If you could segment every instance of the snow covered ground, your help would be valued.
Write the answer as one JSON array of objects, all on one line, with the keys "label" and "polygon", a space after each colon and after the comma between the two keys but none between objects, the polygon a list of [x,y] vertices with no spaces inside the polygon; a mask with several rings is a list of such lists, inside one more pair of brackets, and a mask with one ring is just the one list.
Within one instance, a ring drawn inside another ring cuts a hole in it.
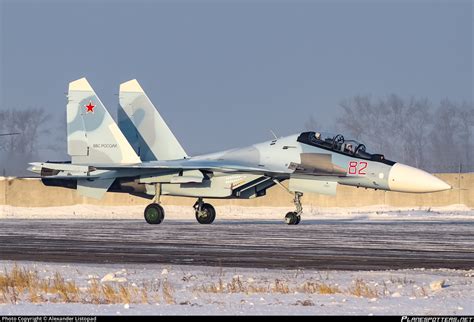
[{"label": "snow covered ground", "polygon": [[[58,264],[38,262],[22,262],[0,261],[0,315],[20,315],[77,314],[81,315],[188,314],[299,314],[424,315],[474,315],[474,270],[422,269],[375,271],[333,271],[230,268],[157,264]],[[303,219],[310,221],[338,220],[356,222],[425,221],[474,223],[474,209],[458,204],[447,207],[425,208],[398,208],[383,206],[348,208],[305,208]],[[77,206],[36,208],[0,206],[0,219],[67,219],[142,219],[143,206],[123,207],[107,207],[86,205]],[[35,273],[38,279],[52,286],[58,279],[58,272],[65,283],[74,282],[74,296],[65,296],[49,289],[35,289],[33,294],[26,289],[19,293],[2,287],[2,276],[14,269],[15,265]],[[216,208],[218,215],[217,219],[231,222],[260,220],[281,222],[284,213],[292,208],[222,206]],[[167,220],[195,220],[192,207],[165,206]]]},{"label": "snow covered ground", "polygon": [[[84,303],[65,303],[62,296],[51,291],[35,298],[26,291],[16,293],[15,299],[4,295],[5,289],[0,288],[0,315],[19,315],[77,314],[81,315],[190,314],[297,314],[426,315],[474,315],[474,270],[465,271],[442,269],[435,270],[355,271],[276,270],[190,266],[122,264],[92,265],[76,264],[57,264],[34,262],[20,262],[0,261],[0,287],[2,277],[17,265],[27,271],[35,272],[40,280],[49,280],[51,286],[58,278],[56,273],[60,273],[65,282],[75,282],[79,293],[76,300]],[[102,304],[93,304],[92,286],[114,290],[119,294],[120,286],[129,291],[129,295],[116,298],[113,305],[102,298]]]},{"label": "snow covered ground", "polygon": [[[347,208],[328,208],[305,206],[303,214],[303,220],[309,219],[316,220],[334,220],[391,221],[395,220],[412,221],[474,221],[474,209],[461,205],[454,205],[443,207],[422,208],[410,207],[403,208],[380,205],[374,206]],[[16,218],[39,219],[142,219],[144,206],[112,206],[80,205],[57,207],[15,207],[2,205],[0,209],[0,219]],[[281,221],[285,213],[293,210],[292,208],[278,207],[253,207],[231,206],[216,206],[217,220],[274,220]],[[195,220],[193,207],[179,206],[170,206],[164,205],[167,220]]]}]

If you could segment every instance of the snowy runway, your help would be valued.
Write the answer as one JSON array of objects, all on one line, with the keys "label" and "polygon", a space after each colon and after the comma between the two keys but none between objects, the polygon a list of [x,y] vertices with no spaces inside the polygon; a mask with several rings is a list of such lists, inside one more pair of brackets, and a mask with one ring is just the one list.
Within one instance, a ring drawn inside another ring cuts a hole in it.
[{"label": "snowy runway", "polygon": [[0,260],[85,263],[150,263],[236,267],[252,267],[290,269],[300,268],[326,270],[374,270],[424,268],[472,269],[474,265],[474,239],[472,221],[373,221],[308,219],[298,226],[288,226],[277,220],[242,220],[222,219],[211,225],[199,225],[195,221],[167,219],[162,225],[148,225],[142,220],[41,220],[3,219],[0,226]]}]

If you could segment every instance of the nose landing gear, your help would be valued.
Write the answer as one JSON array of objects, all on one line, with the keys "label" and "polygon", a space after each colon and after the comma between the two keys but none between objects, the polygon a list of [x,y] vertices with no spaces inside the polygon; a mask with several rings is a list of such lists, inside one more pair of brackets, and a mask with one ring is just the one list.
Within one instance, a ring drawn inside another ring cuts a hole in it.
[{"label": "nose landing gear", "polygon": [[[295,205],[296,209],[296,211],[292,212],[288,212],[285,217],[285,222],[289,225],[296,225],[300,223],[301,219],[301,215],[303,210],[301,202],[301,198],[303,195],[303,193],[295,191],[294,193],[294,197],[293,201]],[[276,179],[272,180],[279,186],[288,192],[288,193],[293,194],[293,192],[283,185],[282,185],[280,181]]]},{"label": "nose landing gear", "polygon": [[301,219],[301,214],[303,210],[301,202],[301,198],[303,194],[304,193],[296,192],[294,194],[294,199],[293,201],[296,207],[296,211],[292,212],[288,212],[285,217],[285,222],[289,225],[296,225],[300,223]]}]

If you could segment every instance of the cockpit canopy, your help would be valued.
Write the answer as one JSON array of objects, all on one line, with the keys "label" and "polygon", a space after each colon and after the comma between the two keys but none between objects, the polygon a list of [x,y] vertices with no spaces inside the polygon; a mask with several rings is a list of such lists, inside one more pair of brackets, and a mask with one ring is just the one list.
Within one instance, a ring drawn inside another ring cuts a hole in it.
[{"label": "cockpit canopy", "polygon": [[345,139],[342,134],[336,134],[325,132],[303,132],[298,139],[299,143],[300,142],[312,145],[318,147],[331,150],[340,153],[354,156],[365,159],[372,160],[377,159],[384,160],[384,156],[377,154],[372,155],[366,151],[366,146],[362,143],[356,140],[350,139]]}]

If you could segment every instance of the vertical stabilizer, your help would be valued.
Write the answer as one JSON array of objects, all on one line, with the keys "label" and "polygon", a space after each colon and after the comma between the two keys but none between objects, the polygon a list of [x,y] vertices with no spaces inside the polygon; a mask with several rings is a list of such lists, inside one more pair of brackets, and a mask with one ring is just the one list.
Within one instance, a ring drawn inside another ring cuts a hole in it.
[{"label": "vertical stabilizer", "polygon": [[69,84],[67,111],[68,152],[74,164],[105,164],[117,163],[124,164],[141,163],[140,159],[135,152],[90,85],[86,78],[82,78]]},{"label": "vertical stabilizer", "polygon": [[139,155],[142,161],[165,160],[171,160],[182,159],[188,156],[174,135],[153,104],[140,86],[136,79],[120,84],[119,103],[119,125]]}]

